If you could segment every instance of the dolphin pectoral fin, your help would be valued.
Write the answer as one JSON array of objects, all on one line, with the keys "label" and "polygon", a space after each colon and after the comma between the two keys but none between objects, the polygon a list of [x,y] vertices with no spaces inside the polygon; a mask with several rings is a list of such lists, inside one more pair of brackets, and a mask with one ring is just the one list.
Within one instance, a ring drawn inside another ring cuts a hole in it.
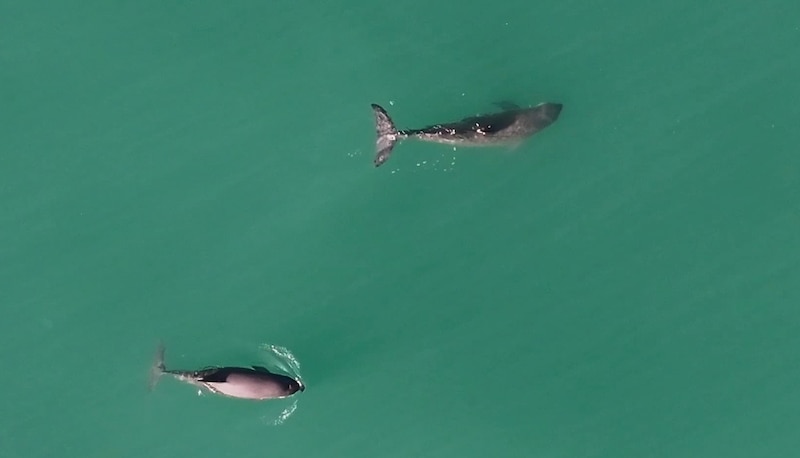
[{"label": "dolphin pectoral fin", "polygon": [[524,142],[523,140],[514,140],[504,144],[499,151],[500,154],[505,155],[513,155],[518,152],[520,147]]},{"label": "dolphin pectoral fin", "polygon": [[500,101],[493,103],[498,106],[502,109],[511,111],[512,110],[518,110],[522,108],[517,104],[513,102],[506,100],[502,100],[504,101]]}]

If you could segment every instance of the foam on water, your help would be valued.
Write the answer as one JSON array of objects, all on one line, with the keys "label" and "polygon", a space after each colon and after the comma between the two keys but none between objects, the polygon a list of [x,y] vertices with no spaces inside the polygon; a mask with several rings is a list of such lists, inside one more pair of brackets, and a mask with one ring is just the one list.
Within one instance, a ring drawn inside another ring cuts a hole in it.
[{"label": "foam on water", "polygon": [[[265,343],[260,345],[260,349],[263,353],[268,365],[282,372],[306,385],[300,373],[300,363],[294,354],[288,348],[272,344]],[[297,409],[299,399],[295,395],[287,399],[277,400],[273,401],[267,409],[272,411],[277,406],[278,408],[283,407],[279,413],[270,412],[261,416],[261,420],[265,423],[277,426],[283,424]]]}]

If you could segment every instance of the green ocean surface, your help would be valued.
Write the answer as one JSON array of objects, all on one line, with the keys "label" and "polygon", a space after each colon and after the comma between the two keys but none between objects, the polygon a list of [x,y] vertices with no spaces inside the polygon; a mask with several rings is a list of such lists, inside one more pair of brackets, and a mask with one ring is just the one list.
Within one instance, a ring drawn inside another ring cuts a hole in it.
[{"label": "green ocean surface", "polygon": [[[0,458],[74,457],[670,457],[790,457],[800,448],[800,153],[800,7],[796,1],[527,1],[273,2],[39,1],[0,0],[0,338],[4,384],[0,400]],[[564,103],[560,120],[516,148],[465,149],[410,141],[400,144],[384,167],[373,167],[375,133],[370,103],[382,104],[402,129],[493,111],[503,99],[530,106],[544,101]],[[159,339],[164,341],[168,367],[266,364],[269,344],[284,347],[297,359],[307,390],[292,399],[259,403],[198,394],[194,388],[166,378],[148,392],[147,378]]]}]

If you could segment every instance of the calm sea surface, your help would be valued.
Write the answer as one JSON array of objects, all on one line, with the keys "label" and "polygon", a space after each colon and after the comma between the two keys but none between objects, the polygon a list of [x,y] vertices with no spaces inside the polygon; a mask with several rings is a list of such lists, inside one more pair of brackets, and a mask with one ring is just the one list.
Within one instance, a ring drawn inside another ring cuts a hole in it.
[{"label": "calm sea surface", "polygon": [[[790,457],[800,448],[800,153],[800,8],[795,1],[571,1],[319,1],[73,2],[0,0],[0,341],[4,384],[0,400],[0,455],[4,458],[73,457],[616,457]],[[515,149],[462,149],[416,142],[401,143],[384,167],[372,167],[375,134],[370,102],[384,105],[401,129],[449,121],[493,110],[504,99],[527,105],[548,101],[565,104],[559,121]],[[296,360],[308,390],[293,399],[256,403],[206,395],[168,378],[148,393],[146,380],[159,338],[166,344],[168,367],[270,364],[269,345],[284,347]]]}]

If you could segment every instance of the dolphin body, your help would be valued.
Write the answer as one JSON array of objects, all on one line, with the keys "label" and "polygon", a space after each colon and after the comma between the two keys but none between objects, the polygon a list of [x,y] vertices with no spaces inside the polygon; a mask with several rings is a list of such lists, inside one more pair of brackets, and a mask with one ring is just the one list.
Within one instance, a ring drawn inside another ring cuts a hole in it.
[{"label": "dolphin body", "polygon": [[257,400],[276,399],[285,398],[305,389],[303,383],[285,375],[272,373],[264,367],[254,365],[250,368],[238,367],[210,367],[195,371],[177,370],[167,370],[164,361],[164,346],[159,344],[156,360],[151,372],[150,389],[154,388],[161,375],[168,374],[179,380],[205,389],[213,393],[235,398]]},{"label": "dolphin body", "polygon": [[506,102],[499,104],[504,111],[496,113],[465,118],[460,121],[433,125],[419,129],[398,130],[384,108],[376,104],[370,105],[374,111],[377,137],[374,163],[377,168],[388,160],[396,143],[407,138],[414,138],[424,141],[463,146],[488,146],[517,143],[545,128],[557,120],[563,107],[561,103],[543,103],[531,108],[522,108],[513,103]]}]

